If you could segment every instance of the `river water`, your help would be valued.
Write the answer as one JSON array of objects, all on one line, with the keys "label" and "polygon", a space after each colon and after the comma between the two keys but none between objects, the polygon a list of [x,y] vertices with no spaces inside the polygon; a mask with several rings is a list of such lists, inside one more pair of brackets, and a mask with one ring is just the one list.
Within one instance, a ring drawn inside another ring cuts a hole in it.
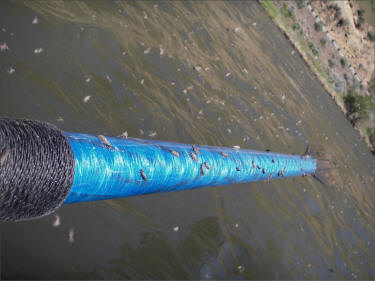
[{"label": "river water", "polygon": [[7,46],[0,54],[0,115],[36,119],[53,123],[63,130],[115,136],[127,131],[129,136],[187,143],[230,146],[239,145],[243,148],[302,154],[307,144],[312,142],[324,144],[334,160],[343,183],[335,188],[325,186],[311,177],[296,178],[161,194],[64,206],[56,212],[61,222],[57,227],[55,214],[38,220],[1,224],[1,272],[3,278],[22,279],[341,279],[374,279],[375,257],[375,160],[343,115],[287,40],[255,1],[136,2],[97,1],[0,1],[0,43]]}]

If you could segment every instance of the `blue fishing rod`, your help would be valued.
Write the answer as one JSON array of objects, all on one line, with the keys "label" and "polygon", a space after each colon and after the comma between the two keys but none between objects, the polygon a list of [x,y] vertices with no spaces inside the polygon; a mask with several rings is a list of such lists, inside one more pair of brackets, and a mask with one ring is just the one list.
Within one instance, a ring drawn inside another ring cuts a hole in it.
[{"label": "blue fishing rod", "polygon": [[241,149],[237,146],[231,147],[221,147],[185,144],[132,138],[119,138],[68,132],[63,132],[53,125],[38,121],[20,119],[14,120],[3,118],[0,123],[0,221],[17,221],[41,217],[50,214],[64,204],[126,197],[154,193],[191,189],[207,186],[213,186],[310,175],[317,176],[327,169],[329,160],[323,152],[315,158],[309,150],[303,155],[290,155]]}]

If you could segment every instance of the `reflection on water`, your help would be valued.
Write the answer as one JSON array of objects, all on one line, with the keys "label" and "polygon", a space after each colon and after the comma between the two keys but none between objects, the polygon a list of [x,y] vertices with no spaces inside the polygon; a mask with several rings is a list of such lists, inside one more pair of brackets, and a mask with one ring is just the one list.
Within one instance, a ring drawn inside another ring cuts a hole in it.
[{"label": "reflection on water", "polygon": [[58,211],[59,225],[54,227],[57,218],[53,215],[40,220],[2,225],[2,277],[44,279],[180,279],[310,279],[373,279],[375,264],[374,198],[374,159],[340,112],[283,36],[255,1],[227,2],[200,1],[196,2],[147,2],[97,1],[54,1],[0,2],[0,44],[4,47],[0,53],[0,111],[3,116],[32,118],[52,122],[64,130],[99,134],[118,135],[126,130],[129,136],[208,145],[239,145],[244,148],[264,150],[269,149],[286,153],[302,153],[309,142],[323,143],[332,155],[345,184],[336,189],[323,186],[312,178],[283,179],[269,183],[263,182],[65,206]]}]

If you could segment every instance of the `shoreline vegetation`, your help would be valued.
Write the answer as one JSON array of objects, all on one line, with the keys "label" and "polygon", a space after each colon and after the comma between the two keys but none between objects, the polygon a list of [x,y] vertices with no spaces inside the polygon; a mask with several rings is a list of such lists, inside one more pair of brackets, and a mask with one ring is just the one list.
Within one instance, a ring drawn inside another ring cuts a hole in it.
[{"label": "shoreline vegetation", "polygon": [[[340,108],[354,128],[359,132],[361,138],[367,145],[370,151],[375,155],[375,34],[374,27],[367,23],[364,16],[366,11],[361,8],[359,1],[318,1],[311,3],[305,0],[291,0],[287,1],[269,0],[258,0],[266,12],[281,30],[298,52],[321,83],[327,92]],[[372,10],[366,12],[375,14],[375,0],[371,0]]]}]

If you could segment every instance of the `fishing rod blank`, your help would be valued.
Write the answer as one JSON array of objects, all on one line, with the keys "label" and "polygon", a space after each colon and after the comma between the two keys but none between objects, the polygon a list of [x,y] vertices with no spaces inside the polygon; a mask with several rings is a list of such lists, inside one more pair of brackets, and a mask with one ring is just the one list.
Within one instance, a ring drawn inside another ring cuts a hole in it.
[{"label": "fishing rod blank", "polygon": [[207,186],[213,186],[309,175],[317,175],[328,169],[327,161],[323,162],[309,155],[290,155],[241,149],[237,147],[221,147],[185,144],[132,138],[117,138],[77,133],[63,132],[51,124],[29,120],[0,119],[0,221],[16,221],[40,217],[50,214],[64,204],[109,199],[161,192],[184,190]]}]

